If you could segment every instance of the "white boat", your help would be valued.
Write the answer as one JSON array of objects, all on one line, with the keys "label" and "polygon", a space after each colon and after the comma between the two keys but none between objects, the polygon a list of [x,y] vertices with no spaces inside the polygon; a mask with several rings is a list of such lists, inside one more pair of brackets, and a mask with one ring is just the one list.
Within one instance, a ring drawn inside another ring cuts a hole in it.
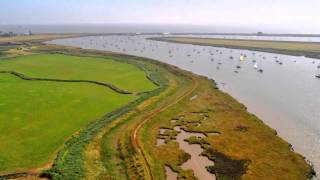
[{"label": "white boat", "polygon": [[244,61],[245,60],[245,56],[244,55],[240,55],[239,59],[240,61]]},{"label": "white boat", "polygon": [[258,69],[258,63],[255,63],[253,67],[256,69]]}]

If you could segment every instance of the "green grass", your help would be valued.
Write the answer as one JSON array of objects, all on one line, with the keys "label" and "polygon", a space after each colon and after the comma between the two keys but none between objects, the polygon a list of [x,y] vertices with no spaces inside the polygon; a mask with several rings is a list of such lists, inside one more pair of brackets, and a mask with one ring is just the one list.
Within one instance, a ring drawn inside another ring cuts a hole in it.
[{"label": "green grass", "polygon": [[140,70],[135,66],[130,64],[118,62],[111,59],[105,59],[93,57],[87,57],[73,56],[58,54],[45,54],[41,55],[34,55],[12,58],[9,60],[0,61],[0,70],[13,70],[31,77],[52,78],[60,79],[87,80],[92,80],[112,84],[122,89],[130,91],[139,92],[147,91],[155,89],[157,87],[152,82],[148,80],[144,72]]},{"label": "green grass", "polygon": [[[45,164],[54,157],[55,152],[63,145],[67,138],[90,123],[95,121],[103,117],[108,113],[123,106],[136,99],[136,96],[120,94],[106,87],[88,83],[49,82],[45,81],[26,81],[10,74],[1,73],[0,79],[0,174],[11,173],[36,168]],[[41,54],[1,60],[0,63],[0,71],[7,70],[13,70],[31,77],[46,78],[89,80],[104,82],[112,84],[124,89],[137,92],[153,90],[156,86],[146,77],[145,72],[134,65],[108,59],[89,57],[83,57],[53,54]]]},{"label": "green grass", "polygon": [[7,74],[0,74],[0,81],[1,86],[0,91],[0,171],[16,170],[37,167],[47,162],[49,158],[65,140],[68,137],[89,122],[103,116],[105,114],[125,104],[134,98],[132,95],[122,95],[102,86],[92,85],[85,83],[60,83],[29,81],[22,80]]}]

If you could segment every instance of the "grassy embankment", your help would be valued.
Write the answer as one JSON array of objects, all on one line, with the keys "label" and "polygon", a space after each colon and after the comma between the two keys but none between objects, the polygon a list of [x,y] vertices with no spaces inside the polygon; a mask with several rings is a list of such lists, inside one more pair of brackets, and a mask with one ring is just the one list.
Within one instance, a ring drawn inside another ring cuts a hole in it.
[{"label": "grassy embankment", "polygon": [[238,49],[244,49],[260,51],[267,52],[284,54],[291,55],[300,56],[304,56],[314,58],[320,58],[320,43],[312,42],[290,42],[286,41],[282,42],[278,41],[273,41],[251,40],[237,40],[227,39],[205,38],[181,37],[166,37],[162,38],[153,38],[151,39],[162,41],[179,43],[210,46],[218,47],[222,47]]},{"label": "grassy embankment", "polygon": [[[45,164],[54,157],[54,154],[67,138],[90,122],[95,120],[137,98],[135,94],[121,94],[106,87],[90,83],[78,82],[28,81],[20,79],[20,78],[7,73],[0,73],[1,91],[1,104],[0,127],[1,131],[0,156],[0,168],[1,174],[24,171],[32,168],[36,168]],[[112,60],[112,58],[107,59],[61,55],[42,54],[42,55],[21,56],[16,58],[4,59],[0,61],[0,71],[13,71],[21,73],[29,77],[40,78],[47,78],[63,80],[91,80],[99,82],[109,83],[120,88],[125,89],[134,93],[139,93],[154,89],[155,85],[147,79],[144,72],[140,69],[130,64]]]}]

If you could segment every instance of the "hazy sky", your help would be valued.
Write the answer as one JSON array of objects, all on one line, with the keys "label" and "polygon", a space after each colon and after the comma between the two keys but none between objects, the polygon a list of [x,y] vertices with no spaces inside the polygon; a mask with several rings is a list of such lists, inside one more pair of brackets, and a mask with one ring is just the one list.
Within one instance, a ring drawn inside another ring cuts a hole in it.
[{"label": "hazy sky", "polygon": [[101,23],[133,23],[180,24],[196,24],[218,26],[235,26],[258,27],[273,27],[285,29],[291,29],[294,31],[305,32],[320,33],[320,0],[1,0],[0,5],[0,24],[62,24]]}]

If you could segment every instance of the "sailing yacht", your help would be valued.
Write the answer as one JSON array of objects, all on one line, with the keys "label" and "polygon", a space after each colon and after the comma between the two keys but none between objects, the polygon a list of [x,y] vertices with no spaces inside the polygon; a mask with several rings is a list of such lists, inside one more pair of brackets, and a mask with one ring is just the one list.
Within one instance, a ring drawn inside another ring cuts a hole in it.
[{"label": "sailing yacht", "polygon": [[238,69],[240,69],[241,68],[240,63],[245,60],[245,57],[242,53],[239,58],[239,64],[235,67]]},{"label": "sailing yacht", "polygon": [[257,61],[254,65],[254,68],[258,70],[256,71],[262,73],[263,71],[263,69],[261,67],[259,70],[258,65],[258,64]]},{"label": "sailing yacht", "polygon": [[240,61],[244,61],[245,60],[245,56],[241,54],[239,58]]},{"label": "sailing yacht", "polygon": [[320,71],[319,73],[320,67],[320,63],[317,67],[318,71],[316,75],[315,76],[316,78],[320,78]]}]

